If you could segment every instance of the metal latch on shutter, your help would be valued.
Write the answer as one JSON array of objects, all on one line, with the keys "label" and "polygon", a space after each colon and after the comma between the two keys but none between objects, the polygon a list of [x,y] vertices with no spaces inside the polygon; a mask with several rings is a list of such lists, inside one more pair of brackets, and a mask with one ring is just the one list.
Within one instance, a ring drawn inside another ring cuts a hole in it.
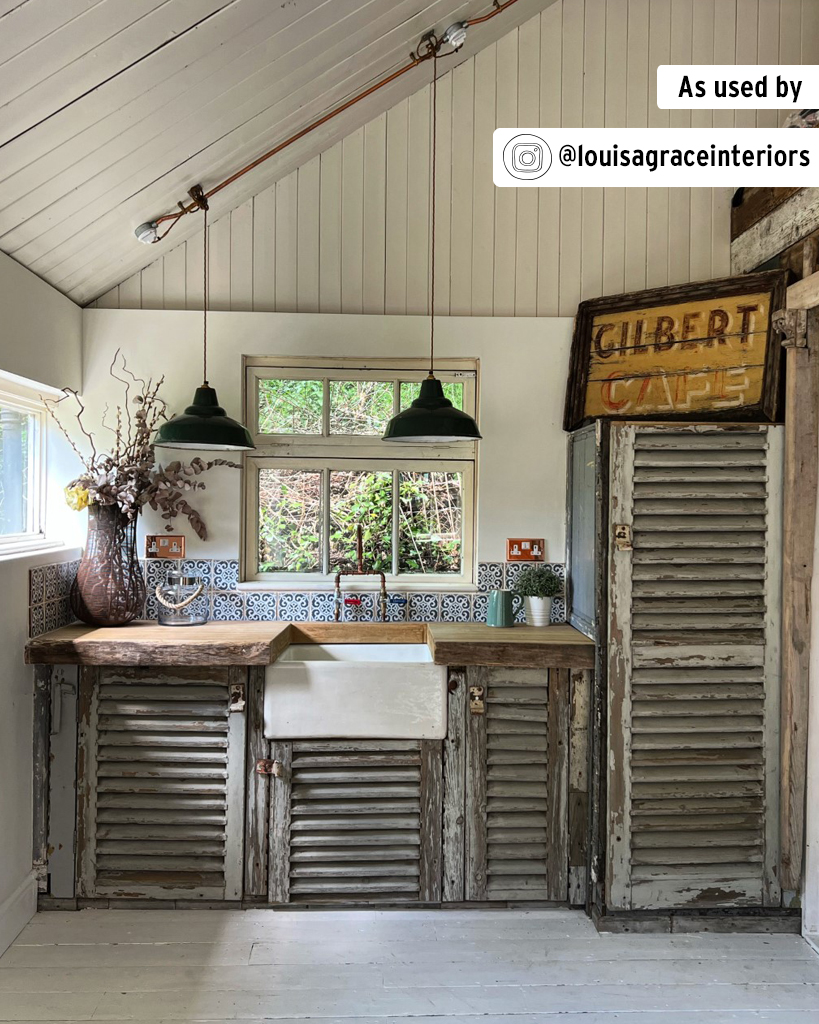
[{"label": "metal latch on shutter", "polygon": [[246,706],[245,695],[245,687],[243,683],[231,684],[229,694],[229,712],[243,712]]},{"label": "metal latch on shutter", "polygon": [[284,774],[284,768],[282,762],[278,760],[268,759],[259,759],[256,763],[256,773],[262,775],[267,775],[282,778]]},{"label": "metal latch on shutter", "polygon": [[485,703],[484,698],[485,690],[483,686],[470,686],[469,691],[469,702],[470,712],[474,715],[481,715],[485,713]]},{"label": "metal latch on shutter", "polygon": [[632,530],[630,525],[626,524],[616,524],[614,527],[614,542],[617,550],[626,551],[632,550]]}]

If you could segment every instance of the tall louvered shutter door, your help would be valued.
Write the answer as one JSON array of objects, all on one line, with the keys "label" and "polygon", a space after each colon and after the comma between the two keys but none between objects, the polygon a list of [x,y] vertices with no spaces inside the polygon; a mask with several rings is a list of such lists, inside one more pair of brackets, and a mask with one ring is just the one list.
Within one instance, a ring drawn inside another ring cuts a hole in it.
[{"label": "tall louvered shutter door", "polygon": [[467,737],[466,899],[471,900],[519,901],[528,900],[566,901],[568,897],[568,717],[569,670],[545,670],[480,667],[466,670],[471,699]]},{"label": "tall louvered shutter door", "polygon": [[241,710],[231,712],[231,686],[242,686],[245,670],[224,668],[116,669],[87,670],[81,686],[78,866],[80,895],[93,896],[231,900],[241,898],[245,716]]},{"label": "tall louvered shutter door", "polygon": [[439,902],[441,891],[441,839],[442,817],[441,742],[410,740],[308,740],[271,742],[270,757],[280,763],[279,776],[271,778],[270,900],[275,903],[381,902]]},{"label": "tall louvered shutter door", "polygon": [[609,630],[609,835],[607,901],[612,909],[761,906],[780,902],[774,870],[778,851],[778,753],[779,623],[782,440],[780,427],[656,426],[613,426],[611,466],[611,604]]}]

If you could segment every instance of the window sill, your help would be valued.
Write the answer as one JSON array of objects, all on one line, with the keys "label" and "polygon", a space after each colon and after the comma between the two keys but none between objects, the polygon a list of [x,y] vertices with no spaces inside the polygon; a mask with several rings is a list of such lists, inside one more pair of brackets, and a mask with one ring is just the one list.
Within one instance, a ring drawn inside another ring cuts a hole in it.
[{"label": "window sill", "polygon": [[36,538],[29,542],[23,541],[5,549],[0,545],[0,562],[10,561],[16,559],[25,559],[47,554],[52,555],[60,553],[75,553],[78,557],[82,549],[75,546],[70,546],[61,541],[47,541],[42,538]]},{"label": "window sill", "polygon": [[[304,582],[297,580],[292,580],[273,583],[266,581],[242,581],[235,586],[238,591],[260,591],[285,593],[296,592],[327,592],[334,589],[334,579],[317,582]],[[476,584],[469,582],[445,583],[440,581],[430,582],[419,581],[410,583],[387,580],[387,591],[398,593],[480,593]],[[354,591],[365,593],[380,591],[380,583],[368,579],[359,583],[355,576],[342,577],[342,592]]]}]

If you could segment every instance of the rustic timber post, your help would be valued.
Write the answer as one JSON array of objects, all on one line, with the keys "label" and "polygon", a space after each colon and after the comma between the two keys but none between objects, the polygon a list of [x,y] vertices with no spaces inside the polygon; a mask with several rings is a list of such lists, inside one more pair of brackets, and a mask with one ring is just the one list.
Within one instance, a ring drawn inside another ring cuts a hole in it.
[{"label": "rustic timber post", "polygon": [[36,665],[34,672],[33,723],[33,866],[36,876],[38,892],[46,892],[48,888],[48,851],[50,760],[51,692],[52,669],[51,665]]},{"label": "rustic timber post", "polygon": [[[810,606],[817,486],[819,471],[819,307],[806,308],[789,308],[774,315],[775,326],[784,336],[783,345],[787,352],[785,423],[783,543],[781,745],[781,852],[780,881],[783,891],[800,892],[804,844],[811,611]],[[788,307],[793,305],[789,288]]]}]

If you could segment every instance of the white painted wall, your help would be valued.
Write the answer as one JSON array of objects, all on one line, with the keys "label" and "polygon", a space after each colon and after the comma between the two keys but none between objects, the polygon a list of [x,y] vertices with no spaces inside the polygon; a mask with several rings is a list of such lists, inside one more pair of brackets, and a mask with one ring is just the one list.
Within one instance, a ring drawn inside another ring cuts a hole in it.
[{"label": "white painted wall", "polygon": [[9,373],[57,388],[80,386],[80,354],[82,331],[82,316],[80,307],[5,254],[0,252],[0,310],[3,316],[0,331],[0,371]]},{"label": "white painted wall", "polygon": [[[32,670],[23,664],[23,651],[28,635],[28,571],[34,565],[76,557],[77,551],[65,549],[43,555],[13,556],[0,559],[0,771],[0,954],[16,936],[36,909],[36,887],[32,874]],[[82,312],[75,304],[5,255],[0,254],[0,308],[3,317],[0,332],[0,370],[55,387],[80,385]],[[70,518],[61,499],[62,488],[76,467],[68,446],[50,429],[47,444],[48,491],[46,529],[49,539],[76,542],[81,523]]]},{"label": "white painted wall", "polygon": [[[479,444],[478,559],[504,560],[506,536],[545,536],[547,560],[564,561],[565,439],[561,426],[572,322],[570,318],[447,318],[436,322],[436,353],[442,357],[475,357],[480,359],[480,424],[485,440]],[[209,323],[209,376],[229,414],[241,417],[241,355],[385,357],[423,357],[428,353],[429,330],[427,317],[339,316],[316,314],[212,313]],[[84,395],[92,424],[106,401],[113,401],[108,368],[117,348],[121,348],[137,375],[166,375],[163,393],[174,411],[188,405],[201,376],[202,314],[187,312],[114,311],[97,309],[84,312]],[[207,477],[207,490],[195,498],[212,535],[204,544],[185,530],[191,556],[237,557],[239,543],[240,473],[218,468]],[[152,532],[160,532],[164,524],[149,511],[143,525]]]},{"label": "white painted wall", "polygon": [[[561,0],[441,78],[439,88],[437,307],[442,314],[486,316],[573,316],[579,299],[729,274],[729,189],[494,189],[491,175],[491,134],[495,127],[776,127],[778,111],[665,111],[655,108],[656,66],[662,63],[814,63],[819,45],[818,0]],[[428,226],[430,91],[427,86],[211,224],[211,295],[214,308],[235,310],[418,314],[428,310]],[[202,233],[171,249],[174,236],[157,248],[160,259],[97,301],[104,308],[199,309],[202,299]]]}]

